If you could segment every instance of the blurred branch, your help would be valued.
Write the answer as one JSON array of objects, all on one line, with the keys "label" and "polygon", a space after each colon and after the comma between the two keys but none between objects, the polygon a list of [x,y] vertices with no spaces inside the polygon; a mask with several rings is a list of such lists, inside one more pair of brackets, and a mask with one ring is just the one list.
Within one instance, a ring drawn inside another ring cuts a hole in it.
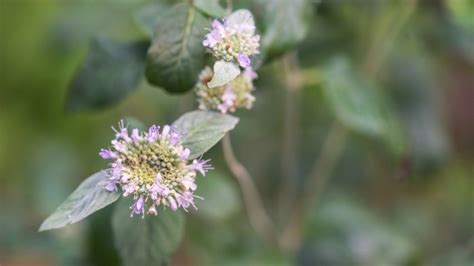
[{"label": "blurred branch", "polygon": [[233,151],[229,134],[224,136],[222,143],[223,145],[224,158],[230,170],[239,184],[247,214],[251,225],[259,236],[267,243],[270,245],[276,245],[276,231],[273,222],[264,207],[260,196],[251,176],[248,171],[237,159]]},{"label": "blurred branch", "polygon": [[231,14],[233,9],[233,5],[232,0],[226,0],[226,11],[229,16]]},{"label": "blurred branch", "polygon": [[279,211],[278,209],[279,220],[284,224],[289,217],[287,215],[294,202],[298,187],[297,184],[297,150],[299,135],[299,128],[300,122],[299,117],[300,93],[302,86],[302,80],[297,55],[295,51],[285,56],[283,60],[283,78],[285,91],[284,116],[284,125],[283,148],[281,155],[281,162],[282,172],[280,186],[278,196],[278,201]]},{"label": "blurred branch", "polygon": [[376,29],[370,46],[365,57],[363,68],[366,73],[372,77],[375,77],[385,57],[391,49],[396,38],[405,24],[406,24],[413,13],[416,10],[417,0],[405,0],[400,4],[401,6],[388,16],[383,16],[381,21]]},{"label": "blurred branch", "polygon": [[316,204],[321,194],[325,189],[328,180],[340,156],[346,141],[347,131],[342,125],[335,121],[330,130],[322,146],[320,153],[315,162],[304,186],[302,195],[294,210],[290,221],[283,231],[281,239],[281,246],[288,252],[293,252],[298,249],[301,242],[302,223],[307,218],[306,216],[309,212],[310,208]]}]

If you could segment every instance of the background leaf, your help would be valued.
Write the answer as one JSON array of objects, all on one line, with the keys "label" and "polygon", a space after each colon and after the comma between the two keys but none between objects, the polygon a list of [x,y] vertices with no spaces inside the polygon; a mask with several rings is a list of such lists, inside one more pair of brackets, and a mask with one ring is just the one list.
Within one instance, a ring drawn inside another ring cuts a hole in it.
[{"label": "background leaf", "polygon": [[347,126],[361,133],[369,135],[382,137],[391,150],[398,156],[404,151],[406,144],[406,140],[399,120],[392,109],[388,101],[378,89],[373,87],[370,83],[359,76],[351,67],[348,61],[343,58],[337,58],[328,65],[325,71],[325,85],[323,88],[324,93],[331,107],[340,121]]},{"label": "background leaf", "polygon": [[197,215],[204,217],[210,220],[210,221],[218,223],[236,214],[240,209],[240,202],[239,193],[234,183],[232,182],[230,177],[223,173],[216,170],[213,170],[206,174],[206,177],[196,179],[197,187],[196,194],[201,196],[205,199],[197,203],[198,208]]},{"label": "background leaf", "polygon": [[226,13],[226,9],[221,6],[219,2],[219,0],[193,0],[193,5],[202,12],[212,17],[216,18],[220,18],[224,17]]},{"label": "background leaf", "polygon": [[207,85],[210,88],[212,88],[224,85],[228,83],[237,77],[240,73],[240,68],[235,64],[231,62],[219,61],[218,61],[214,64],[213,69],[214,75]]},{"label": "background leaf", "polygon": [[84,109],[101,108],[116,103],[127,95],[138,86],[144,72],[144,66],[146,50],[149,45],[149,41],[140,41],[128,43],[122,43],[102,38],[92,40],[89,52],[71,84],[66,101],[66,108],[71,111],[76,111]]},{"label": "background leaf", "polygon": [[148,61],[146,69],[146,76],[148,81],[152,84],[163,88],[169,92],[177,93],[191,90],[197,80],[198,76],[204,65],[204,59],[205,51],[202,43],[205,33],[205,28],[209,28],[209,23],[207,19],[191,5],[182,3],[167,9],[163,9],[160,13],[155,15],[159,18],[156,23],[155,37],[148,52]]},{"label": "background leaf", "polygon": [[168,209],[160,211],[156,217],[152,216],[148,216],[142,219],[141,217],[130,217],[130,209],[131,201],[124,199],[117,204],[112,220],[112,225],[114,232],[115,244],[122,259],[123,265],[163,265],[167,263],[169,257],[175,250],[178,246],[183,236],[184,222],[184,217],[179,211],[175,212]]},{"label": "background leaf", "polygon": [[152,39],[158,18],[157,14],[162,10],[169,8],[163,1],[154,1],[144,5],[139,8],[133,13],[133,17],[139,29],[148,36]]},{"label": "background leaf", "polygon": [[49,230],[66,226],[66,225],[75,223],[85,218],[95,212],[116,201],[120,197],[120,193],[116,192],[109,192],[104,189],[107,178],[104,172],[99,172],[84,180],[79,186],[57,209],[54,213],[49,216],[41,225],[39,231]]},{"label": "background leaf", "polygon": [[308,18],[311,13],[311,7],[306,0],[295,0],[291,1],[283,0],[276,0],[274,1],[265,1],[264,6],[264,21],[266,28],[262,38],[262,44],[267,58],[279,55],[294,47],[305,38],[308,28]]},{"label": "background leaf", "polygon": [[191,150],[190,159],[198,157],[204,153],[217,143],[225,134],[227,132],[233,129],[239,120],[237,118],[230,115],[207,111],[193,111],[185,114],[172,124],[184,135],[183,141],[183,145]]}]

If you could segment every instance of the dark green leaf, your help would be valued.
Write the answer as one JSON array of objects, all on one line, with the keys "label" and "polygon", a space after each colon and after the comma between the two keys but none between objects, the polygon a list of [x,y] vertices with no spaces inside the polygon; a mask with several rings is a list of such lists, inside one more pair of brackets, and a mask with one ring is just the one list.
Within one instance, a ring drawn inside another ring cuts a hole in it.
[{"label": "dark green leaf", "polygon": [[230,115],[207,111],[193,111],[185,114],[178,119],[173,124],[177,129],[180,132],[184,135],[183,140],[183,145],[191,150],[190,160],[191,159],[198,157],[204,153],[217,143],[226,133],[234,128],[239,119]]},{"label": "dark green leaf", "polygon": [[224,17],[226,13],[226,9],[225,9],[219,4],[219,0],[193,0],[193,5],[202,12],[212,17],[216,18],[220,18]]},{"label": "dark green leaf", "polygon": [[311,12],[311,8],[306,0],[294,0],[290,1],[286,0],[276,0],[274,1],[265,1],[265,13],[264,18],[266,29],[263,35],[262,41],[262,45],[265,49],[266,57],[272,57],[281,54],[290,49],[296,46],[299,42],[303,40],[306,35],[308,28],[308,18]]},{"label": "dark green leaf", "polygon": [[148,53],[148,61],[146,69],[146,77],[151,84],[161,87],[170,92],[176,93],[188,91],[194,86],[200,72],[204,66],[204,59],[205,51],[202,43],[205,33],[205,28],[209,28],[209,23],[207,19],[191,5],[182,3],[161,11],[157,20],[154,39]]},{"label": "dark green leaf", "polygon": [[116,192],[109,192],[104,188],[107,180],[107,175],[103,172],[99,172],[84,180],[79,186],[58,208],[58,209],[45,220],[40,227],[39,231],[49,230],[66,226],[66,225],[75,223],[85,218],[95,212],[116,201],[120,197],[120,193]]},{"label": "dark green leaf", "polygon": [[355,73],[355,71],[344,58],[338,58],[331,63],[325,70],[325,80],[324,93],[330,105],[333,109],[338,119],[347,126],[355,130],[365,134],[382,137],[395,154],[400,155],[405,148],[406,142],[398,117],[394,113],[388,100],[384,98],[380,91],[368,82]]},{"label": "dark green leaf", "polygon": [[184,216],[178,211],[174,212],[169,209],[165,210],[159,211],[157,216],[146,216],[145,218],[137,217],[130,217],[131,212],[129,207],[132,203],[123,198],[117,205],[112,220],[112,225],[114,232],[115,244],[123,261],[123,265],[128,265],[132,266],[141,265],[163,265],[167,263],[169,257],[177,248],[183,236],[184,222]]},{"label": "dark green leaf", "polygon": [[154,1],[142,6],[137,10],[133,14],[134,19],[139,29],[148,36],[152,38],[154,33],[159,14],[165,9],[169,9],[169,5],[168,5],[162,1]]},{"label": "dark green leaf", "polygon": [[106,39],[93,39],[88,55],[76,75],[71,84],[66,103],[66,108],[71,111],[77,111],[82,109],[101,108],[116,103],[127,95],[138,86],[143,76],[146,51],[149,44],[148,41],[142,41],[130,43],[121,43]]}]

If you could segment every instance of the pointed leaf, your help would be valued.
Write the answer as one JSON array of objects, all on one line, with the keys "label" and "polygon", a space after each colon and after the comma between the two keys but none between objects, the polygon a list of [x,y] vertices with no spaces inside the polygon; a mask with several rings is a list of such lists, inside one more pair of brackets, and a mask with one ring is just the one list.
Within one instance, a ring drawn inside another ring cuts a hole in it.
[{"label": "pointed leaf", "polygon": [[290,1],[286,0],[277,0],[273,1],[265,1],[265,12],[264,18],[266,29],[262,38],[262,46],[265,48],[266,56],[271,57],[279,55],[295,47],[299,42],[303,40],[306,35],[308,28],[308,20],[311,10],[307,0],[294,0]]},{"label": "pointed leaf", "polygon": [[66,226],[66,225],[75,223],[85,218],[95,212],[116,201],[120,196],[120,192],[109,192],[104,188],[107,177],[104,172],[99,172],[84,180],[79,186],[58,208],[58,209],[45,220],[40,227],[39,231],[49,230]]},{"label": "pointed leaf", "polygon": [[169,209],[160,211],[157,216],[148,216],[144,218],[138,217],[130,217],[130,208],[131,202],[123,198],[117,205],[112,220],[112,225],[114,233],[115,245],[122,259],[123,265],[128,265],[132,266],[139,265],[162,265],[166,264],[169,258],[178,246],[183,236],[184,222],[184,217],[179,211],[174,212]]},{"label": "pointed leaf", "polygon": [[212,88],[225,85],[237,77],[240,73],[240,68],[235,64],[231,62],[222,61],[218,61],[213,65],[214,74],[212,78],[207,84],[209,88]]},{"label": "pointed leaf", "polygon": [[205,33],[205,28],[209,26],[206,18],[191,5],[183,3],[161,10],[160,14],[155,14],[158,18],[156,24],[155,35],[148,53],[148,61],[146,69],[146,76],[148,81],[152,84],[163,88],[169,92],[177,93],[191,90],[198,78],[200,72],[204,66],[204,59],[205,51],[202,43]]},{"label": "pointed leaf", "polygon": [[102,38],[93,40],[88,55],[71,83],[66,102],[66,108],[71,111],[76,111],[86,109],[102,108],[109,105],[116,103],[137,88],[143,76],[146,55],[146,51],[149,45],[149,41],[142,41],[127,43],[122,43]]},{"label": "pointed leaf", "polygon": [[360,77],[345,59],[339,58],[328,65],[325,71],[325,80],[324,93],[330,105],[333,109],[338,119],[347,126],[361,133],[380,137],[386,142],[389,147],[396,155],[400,155],[406,147],[406,140],[399,120],[392,109],[387,99],[384,98],[380,91],[367,81]]},{"label": "pointed leaf", "polygon": [[193,0],[193,5],[202,12],[212,17],[216,18],[220,18],[224,17],[226,13],[226,9],[225,9],[219,4],[219,0]]},{"label": "pointed leaf", "polygon": [[234,128],[239,119],[230,115],[207,111],[193,111],[185,114],[173,123],[177,130],[183,134],[183,145],[191,150],[190,159],[197,158],[208,150],[218,142],[226,133]]}]

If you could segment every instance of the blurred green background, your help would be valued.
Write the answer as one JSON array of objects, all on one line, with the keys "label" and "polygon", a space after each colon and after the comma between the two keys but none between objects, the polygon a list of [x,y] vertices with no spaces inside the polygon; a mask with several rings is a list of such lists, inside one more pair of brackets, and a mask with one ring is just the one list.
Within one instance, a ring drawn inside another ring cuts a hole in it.
[{"label": "blurred green background", "polygon": [[[327,0],[313,1],[307,36],[296,49],[300,67],[301,89],[295,96],[298,124],[291,147],[297,154],[292,178],[301,181],[307,174],[335,117],[323,92],[322,67],[336,57],[346,58],[357,69],[363,69],[363,63],[379,62],[373,81],[393,105],[407,139],[408,149],[400,156],[393,156],[378,139],[355,132],[350,134],[340,159],[304,233],[302,246],[295,254],[289,255],[265,246],[256,236],[249,225],[240,198],[239,190],[223,162],[220,144],[208,153],[216,169],[212,174],[199,180],[197,194],[207,198],[198,204],[199,210],[188,215],[185,239],[171,262],[175,265],[474,265],[474,3],[469,0],[419,0],[415,9],[394,29],[390,23],[403,16],[408,2],[399,1]],[[96,155],[100,148],[106,146],[112,136],[111,126],[124,117],[137,117],[147,124],[172,122],[183,112],[196,108],[192,92],[180,97],[167,94],[142,82],[139,88],[119,104],[103,110],[67,113],[64,106],[69,83],[87,51],[90,38],[99,35],[121,40],[134,40],[145,36],[137,28],[132,14],[145,0],[72,1],[36,0],[0,0],[0,265],[119,265],[119,260],[113,246],[109,217],[113,207],[108,207],[77,224],[59,230],[37,233],[39,225],[72,191],[83,179],[107,164]],[[285,113],[288,94],[283,79],[284,59],[276,59],[261,68],[256,93],[257,101],[253,110],[238,112],[242,120],[232,134],[237,153],[254,177],[270,213],[274,214],[279,184],[284,177],[280,163],[284,160]],[[237,6],[246,6],[247,1],[235,1]],[[396,37],[389,35],[397,29]]]}]

